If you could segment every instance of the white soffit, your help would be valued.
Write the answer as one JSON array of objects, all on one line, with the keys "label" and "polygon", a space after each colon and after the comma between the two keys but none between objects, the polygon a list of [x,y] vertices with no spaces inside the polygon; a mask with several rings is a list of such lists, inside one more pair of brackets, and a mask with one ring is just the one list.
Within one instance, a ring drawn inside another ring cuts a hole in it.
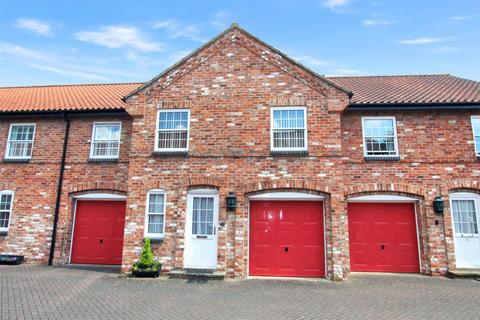
[{"label": "white soffit", "polygon": [[91,193],[89,194],[79,195],[74,197],[75,199],[80,200],[125,200],[127,197],[123,195],[104,193]]},{"label": "white soffit", "polygon": [[365,196],[361,196],[350,198],[347,199],[348,202],[413,202],[418,200],[415,198],[403,196],[393,195],[367,195]]},{"label": "white soffit", "polygon": [[324,197],[317,195],[307,193],[291,192],[273,192],[269,193],[265,193],[252,196],[249,197],[249,200],[315,200],[319,201],[324,199]]}]

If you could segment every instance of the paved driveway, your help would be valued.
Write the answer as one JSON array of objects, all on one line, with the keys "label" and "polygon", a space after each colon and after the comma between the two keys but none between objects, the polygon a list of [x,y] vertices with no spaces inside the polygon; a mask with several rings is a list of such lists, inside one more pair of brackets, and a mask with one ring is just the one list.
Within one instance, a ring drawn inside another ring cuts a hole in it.
[{"label": "paved driveway", "polygon": [[379,275],[357,275],[347,282],[335,283],[324,280],[315,282],[305,281],[268,280],[214,281],[203,283],[167,279],[145,280],[123,278],[110,273],[55,267],[23,266],[0,266],[0,319],[198,319],[372,319],[480,319],[480,282],[473,280],[454,280],[421,276]]}]

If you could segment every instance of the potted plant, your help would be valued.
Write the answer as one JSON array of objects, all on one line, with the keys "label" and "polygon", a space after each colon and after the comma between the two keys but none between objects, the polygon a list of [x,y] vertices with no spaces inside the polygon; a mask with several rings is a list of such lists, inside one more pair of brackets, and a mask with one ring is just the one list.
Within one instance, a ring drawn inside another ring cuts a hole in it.
[{"label": "potted plant", "polygon": [[158,277],[160,273],[161,269],[161,263],[154,259],[150,243],[150,239],[146,238],[144,241],[144,246],[139,260],[133,264],[132,271],[132,275],[136,277]]}]

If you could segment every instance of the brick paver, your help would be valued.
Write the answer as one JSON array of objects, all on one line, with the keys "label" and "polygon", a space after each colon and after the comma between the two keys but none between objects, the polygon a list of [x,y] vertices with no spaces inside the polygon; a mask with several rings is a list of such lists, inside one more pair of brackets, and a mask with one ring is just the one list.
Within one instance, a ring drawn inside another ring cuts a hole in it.
[{"label": "brick paver", "polygon": [[336,283],[325,280],[309,281],[251,279],[247,280],[195,282],[183,280],[164,279],[148,280],[123,278],[118,275],[98,271],[74,270],[68,268],[32,266],[0,266],[0,319],[239,319],[437,319],[480,319],[480,282],[473,280],[453,280],[442,278],[433,278],[417,275],[355,275],[348,282]]}]

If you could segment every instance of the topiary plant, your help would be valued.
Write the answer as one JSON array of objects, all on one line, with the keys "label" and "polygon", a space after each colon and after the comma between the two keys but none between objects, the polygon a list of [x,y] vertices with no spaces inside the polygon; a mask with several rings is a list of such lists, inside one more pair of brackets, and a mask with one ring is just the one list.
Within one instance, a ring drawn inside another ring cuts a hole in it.
[{"label": "topiary plant", "polygon": [[157,272],[160,270],[161,266],[160,262],[154,259],[154,257],[151,248],[150,241],[149,237],[144,240],[144,244],[142,252],[139,260],[133,264],[132,270],[134,274],[140,272],[138,271],[153,272]]}]

